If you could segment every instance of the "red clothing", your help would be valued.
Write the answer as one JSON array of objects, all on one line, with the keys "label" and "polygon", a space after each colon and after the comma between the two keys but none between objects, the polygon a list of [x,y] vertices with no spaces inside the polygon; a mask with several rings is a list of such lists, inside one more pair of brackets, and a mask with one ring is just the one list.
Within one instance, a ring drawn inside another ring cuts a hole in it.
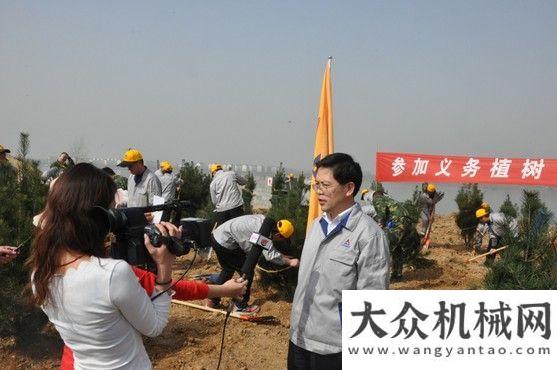
[{"label": "red clothing", "polygon": [[[207,284],[194,281],[179,281],[173,289],[176,292],[172,299],[183,300],[195,300],[207,298],[209,288]],[[138,277],[140,285],[144,288],[149,296],[151,295],[154,290],[155,282],[155,275],[151,272],[134,267],[132,267],[135,274]]]},{"label": "red clothing", "polygon": [[[195,300],[207,298],[209,288],[207,284],[194,281],[179,281],[174,287],[175,294],[172,299],[183,300]],[[155,274],[145,270],[132,266],[132,270],[138,278],[140,284],[146,291],[149,296],[153,293],[155,284]],[[73,354],[70,348],[64,345],[62,360],[61,359],[60,370],[74,370],[74,363]]]}]

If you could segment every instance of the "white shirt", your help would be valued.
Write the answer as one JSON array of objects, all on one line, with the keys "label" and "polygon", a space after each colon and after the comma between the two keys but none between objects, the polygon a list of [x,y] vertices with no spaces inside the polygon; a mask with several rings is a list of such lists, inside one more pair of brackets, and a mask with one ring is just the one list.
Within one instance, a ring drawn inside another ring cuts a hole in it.
[{"label": "white shirt", "polygon": [[125,261],[106,258],[91,257],[90,261],[82,261],[76,269],[69,268],[64,275],[55,275],[50,284],[50,290],[52,294],[52,302],[41,307],[54,325],[67,346],[73,351],[76,370],[81,369],[151,369],[151,363],[142,342],[141,334],[151,337],[159,335],[167,324],[171,297],[165,293],[152,302],[148,297],[131,268]]},{"label": "white shirt", "polygon": [[332,220],[330,219],[328,214],[326,212],[323,214],[323,218],[327,223],[328,224],[327,231],[327,235],[336,228],[341,221],[343,217],[351,212],[354,207],[354,205],[351,206],[351,207],[342,212],[336,217]]}]

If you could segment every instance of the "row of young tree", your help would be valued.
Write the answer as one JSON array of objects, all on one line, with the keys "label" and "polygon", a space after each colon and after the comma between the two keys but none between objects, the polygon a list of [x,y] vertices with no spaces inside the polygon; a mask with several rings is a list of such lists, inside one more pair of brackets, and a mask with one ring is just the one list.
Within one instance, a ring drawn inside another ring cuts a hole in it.
[{"label": "row of young tree", "polygon": [[[512,202],[508,194],[498,211],[506,215],[505,235],[501,235],[501,245],[508,247],[500,253],[501,257],[491,266],[485,278],[485,288],[490,289],[557,289],[557,233],[552,213],[541,199],[538,191],[523,190],[520,207]],[[480,208],[484,202],[483,195],[477,184],[464,184],[459,191],[455,200],[459,209],[455,219],[465,243],[470,249],[474,242],[478,221],[475,216],[476,210]],[[518,225],[518,233],[514,233],[510,230],[509,223],[515,218]]]}]

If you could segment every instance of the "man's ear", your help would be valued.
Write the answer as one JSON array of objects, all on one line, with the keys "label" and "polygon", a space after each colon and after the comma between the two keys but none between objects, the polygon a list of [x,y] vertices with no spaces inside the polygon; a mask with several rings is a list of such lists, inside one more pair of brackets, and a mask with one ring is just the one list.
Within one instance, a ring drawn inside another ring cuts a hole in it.
[{"label": "man's ear", "polygon": [[345,193],[347,197],[349,196],[354,197],[355,184],[353,182],[349,182],[343,186],[347,187],[345,189]]}]

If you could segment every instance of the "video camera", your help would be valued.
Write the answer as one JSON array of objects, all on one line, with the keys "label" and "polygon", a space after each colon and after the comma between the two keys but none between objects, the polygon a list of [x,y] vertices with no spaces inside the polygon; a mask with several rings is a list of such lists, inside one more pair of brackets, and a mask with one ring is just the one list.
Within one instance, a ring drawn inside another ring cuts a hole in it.
[{"label": "video camera", "polygon": [[183,235],[181,239],[163,236],[155,225],[147,221],[144,213],[163,211],[161,221],[169,221],[179,227],[183,210],[191,207],[191,203],[187,201],[175,201],[160,205],[112,209],[105,209],[101,207],[94,207],[90,215],[105,225],[108,232],[112,232],[116,236],[116,241],[109,252],[112,258],[126,260],[129,264],[155,271],[155,264],[144,244],[144,234],[148,235],[153,246],[159,247],[164,243],[172,254],[178,256],[186,255],[193,248],[200,244],[200,240],[191,239],[191,233]]}]

